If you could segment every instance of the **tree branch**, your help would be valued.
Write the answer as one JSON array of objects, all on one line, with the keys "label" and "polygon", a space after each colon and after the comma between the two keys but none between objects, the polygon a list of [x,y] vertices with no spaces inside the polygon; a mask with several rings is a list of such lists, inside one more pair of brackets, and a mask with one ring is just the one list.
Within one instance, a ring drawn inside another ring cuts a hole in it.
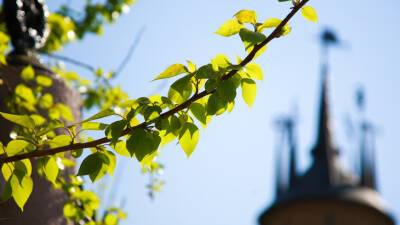
[{"label": "tree branch", "polygon": [[[104,137],[99,139],[83,143],[77,143],[61,147],[36,151],[14,156],[0,158],[0,165],[4,163],[12,162],[29,158],[33,158],[40,157],[57,154],[58,153],[77,150],[81,149],[94,147],[100,145],[105,144],[110,142],[109,138]],[[254,46],[253,50],[247,55],[239,65],[243,67],[253,60],[257,52],[263,47],[267,45],[270,41],[279,36],[282,29],[289,21],[309,0],[303,0],[296,5],[295,5],[289,13],[275,29],[269,34],[265,40],[258,44]],[[172,109],[161,114],[158,118],[165,118],[170,116],[190,106],[194,102],[216,91],[215,90],[209,91],[205,90],[196,94],[195,94],[189,99]],[[144,122],[134,127],[125,129],[121,136],[127,135],[133,130],[139,128],[144,128],[155,122],[153,121]],[[236,74],[239,70],[233,70],[228,72],[228,73],[221,77],[221,80],[225,80],[230,78]]]}]

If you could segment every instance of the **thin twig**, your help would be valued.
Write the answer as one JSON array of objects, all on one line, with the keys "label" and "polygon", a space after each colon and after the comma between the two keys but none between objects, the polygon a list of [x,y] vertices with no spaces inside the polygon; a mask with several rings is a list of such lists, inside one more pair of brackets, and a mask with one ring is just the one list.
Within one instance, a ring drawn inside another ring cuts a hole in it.
[{"label": "thin twig", "polygon": [[139,44],[144,32],[146,28],[144,27],[142,27],[136,35],[127,53],[118,67],[114,74],[113,78],[114,78],[120,74],[121,74],[124,69],[131,58],[134,52]]},{"label": "thin twig", "polygon": [[[77,143],[61,147],[37,151],[9,157],[0,158],[0,165],[7,162],[11,162],[24,159],[31,158],[41,157],[49,155],[53,155],[58,153],[77,150],[87,148],[95,147],[102,144],[108,143],[111,141],[106,137],[104,137],[99,139],[83,143]],[[253,49],[244,59],[239,65],[243,67],[247,65],[255,56],[258,51],[272,40],[277,37],[278,37],[281,30],[288,22],[298,11],[301,7],[305,5],[309,0],[304,0],[294,6],[290,12],[265,40],[258,44]],[[209,91],[206,90],[194,95],[189,99],[172,109],[161,114],[158,118],[165,118],[170,116],[190,106],[194,102],[216,91],[215,90]],[[135,129],[140,128],[145,128],[156,120],[151,120],[153,121],[143,122],[136,126],[123,130],[121,137],[128,134]],[[232,70],[220,78],[224,80],[228,79],[236,74],[239,70]]]},{"label": "thin twig", "polygon": [[56,59],[64,61],[86,69],[90,71],[91,72],[95,73],[96,72],[96,68],[93,66],[87,63],[71,58],[66,56],[60,55],[53,53],[49,53],[41,51],[40,54],[44,55],[47,57]]}]

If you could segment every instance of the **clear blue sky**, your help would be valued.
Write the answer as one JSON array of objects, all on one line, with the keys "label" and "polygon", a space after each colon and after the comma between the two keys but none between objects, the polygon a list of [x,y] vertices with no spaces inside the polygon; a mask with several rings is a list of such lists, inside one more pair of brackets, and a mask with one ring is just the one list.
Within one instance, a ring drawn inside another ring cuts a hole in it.
[{"label": "clear blue sky", "polygon": [[[376,1],[319,1],[311,0],[310,4],[318,10],[320,19],[319,24],[312,24],[298,15],[291,23],[293,30],[288,37],[274,40],[265,54],[257,60],[263,67],[266,79],[258,85],[258,95],[254,106],[250,109],[239,100],[233,112],[215,119],[208,128],[201,133],[200,143],[189,161],[177,145],[171,144],[162,151],[161,161],[166,167],[162,178],[168,183],[152,202],[147,196],[145,188],[149,177],[141,175],[138,163],[132,160],[120,160],[117,176],[122,178],[116,200],[126,199],[125,209],[130,213],[125,224],[140,225],[245,225],[256,224],[257,215],[273,201],[274,167],[273,155],[274,139],[273,121],[281,113],[287,113],[293,104],[297,105],[299,116],[300,167],[304,170],[310,161],[309,151],[314,142],[316,122],[316,107],[319,78],[319,47],[316,37],[323,26],[333,27],[347,43],[347,48],[333,50],[331,56],[330,96],[336,144],[347,159],[343,159],[351,169],[351,158],[355,143],[347,136],[343,118],[355,113],[353,97],[356,87],[361,84],[367,89],[367,116],[380,128],[377,143],[377,160],[379,189],[396,217],[400,219],[400,183],[398,176],[400,154],[398,144],[400,106],[397,101],[400,96],[399,58],[400,46],[399,10],[400,4],[397,0]],[[134,37],[141,28],[146,27],[141,41],[125,71],[115,82],[127,90],[132,98],[149,95],[158,89],[160,82],[150,82],[154,76],[171,64],[189,59],[198,64],[204,64],[218,53],[225,53],[233,59],[237,55],[245,55],[239,38],[222,38],[212,33],[239,9],[255,9],[260,19],[271,17],[284,17],[289,10],[289,4],[281,4],[274,0],[215,0],[139,0],[132,8],[130,13],[124,16],[113,26],[107,27],[103,38],[89,37],[82,42],[68,45],[62,54],[108,69],[115,69],[131,44]],[[165,88],[157,91],[163,94],[167,92]]]}]

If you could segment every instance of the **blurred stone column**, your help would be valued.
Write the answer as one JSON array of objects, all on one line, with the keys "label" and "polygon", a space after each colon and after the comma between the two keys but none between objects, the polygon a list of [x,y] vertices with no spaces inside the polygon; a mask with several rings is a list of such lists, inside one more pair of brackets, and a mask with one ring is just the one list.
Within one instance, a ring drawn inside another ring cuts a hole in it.
[{"label": "blurred stone column", "polygon": [[[32,175],[34,186],[32,194],[26,204],[22,213],[12,199],[0,203],[0,225],[63,225],[68,224],[63,215],[63,205],[68,198],[62,190],[58,190],[52,187],[52,184],[43,178],[39,177],[35,168],[35,160],[31,160],[33,167]],[[70,107],[76,121],[81,119],[81,100],[79,95],[76,91],[69,88],[65,82],[56,74],[48,68],[39,62],[38,58],[32,55],[11,55],[7,57],[8,65],[0,67],[0,77],[3,81],[0,87],[0,112],[8,112],[5,102],[5,99],[13,93],[16,86],[23,81],[20,77],[20,73],[26,66],[31,65],[34,69],[36,74],[44,75],[53,79],[53,85],[44,91],[52,94],[54,103],[62,103]],[[9,134],[13,125],[0,117],[0,140],[5,146],[10,140]],[[0,182],[0,189],[4,189],[4,181],[1,175]],[[64,171],[65,177],[74,171]]]}]

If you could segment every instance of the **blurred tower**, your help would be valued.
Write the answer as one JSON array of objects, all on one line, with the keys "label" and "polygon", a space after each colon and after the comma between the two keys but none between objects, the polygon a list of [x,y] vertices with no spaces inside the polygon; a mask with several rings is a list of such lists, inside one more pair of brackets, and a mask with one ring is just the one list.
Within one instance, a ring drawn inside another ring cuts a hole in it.
[{"label": "blurred tower", "polygon": [[[277,181],[277,194],[275,202],[259,217],[259,225],[394,225],[394,221],[387,211],[382,199],[376,189],[375,178],[374,158],[372,153],[373,147],[369,146],[371,130],[369,124],[364,119],[361,125],[360,156],[360,173],[357,177],[351,172],[344,169],[339,160],[339,152],[333,144],[329,120],[328,79],[328,51],[330,47],[338,43],[336,36],[332,31],[325,31],[321,36],[322,43],[321,86],[320,100],[318,110],[318,119],[316,143],[312,150],[312,164],[302,175],[296,171],[296,148],[293,136],[294,130],[293,120],[286,120],[286,142],[281,142],[288,145],[289,151],[287,175],[282,174],[282,156],[278,157]],[[360,107],[363,106],[364,96],[360,94]]]}]

